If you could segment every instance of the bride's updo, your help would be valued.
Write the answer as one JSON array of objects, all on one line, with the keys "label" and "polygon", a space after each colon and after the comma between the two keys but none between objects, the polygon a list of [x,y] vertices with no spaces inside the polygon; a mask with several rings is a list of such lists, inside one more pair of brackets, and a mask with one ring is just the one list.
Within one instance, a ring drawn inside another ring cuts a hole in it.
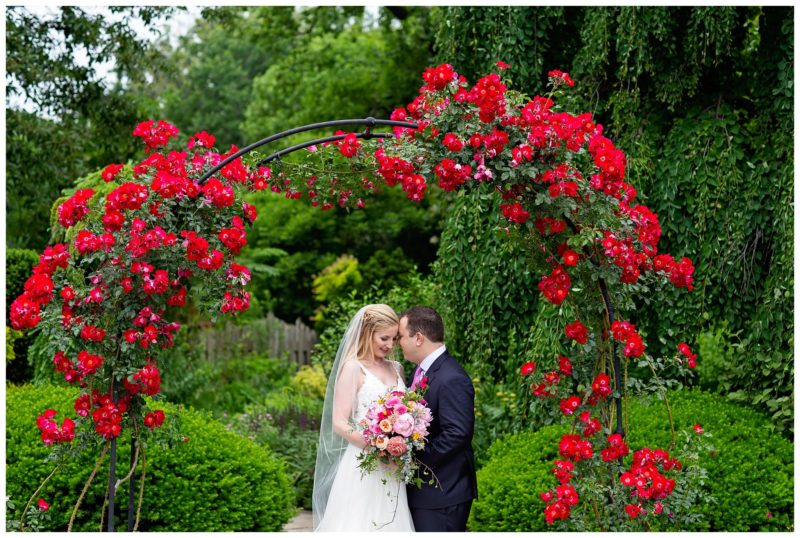
[{"label": "bride's updo", "polygon": [[372,357],[372,345],[373,335],[379,331],[399,324],[399,318],[395,311],[387,305],[383,304],[372,304],[365,307],[363,318],[363,323],[359,339],[357,354],[358,359]]}]

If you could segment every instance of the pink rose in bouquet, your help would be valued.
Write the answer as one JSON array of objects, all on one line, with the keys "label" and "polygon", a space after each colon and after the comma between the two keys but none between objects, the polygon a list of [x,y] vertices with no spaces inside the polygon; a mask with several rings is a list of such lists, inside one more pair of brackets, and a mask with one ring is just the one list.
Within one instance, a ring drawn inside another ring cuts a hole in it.
[{"label": "pink rose in bouquet", "polygon": [[[407,413],[399,413],[396,418],[393,425],[393,431],[404,438],[410,437],[413,433],[415,425],[415,419],[411,414],[406,412]],[[395,437],[395,439],[400,439],[402,438]]]},{"label": "pink rose in bouquet", "polygon": [[364,474],[376,470],[379,462],[386,464],[395,464],[397,477],[406,484],[415,480],[415,472],[421,464],[414,456],[415,452],[424,450],[429,426],[432,420],[432,415],[423,398],[424,393],[427,388],[427,380],[423,378],[418,387],[413,386],[407,391],[394,390],[382,396],[370,405],[365,417],[358,425],[368,445],[359,456],[359,466]]},{"label": "pink rose in bouquet", "polygon": [[408,448],[404,439],[399,436],[395,436],[390,439],[387,444],[386,450],[393,456],[398,457],[402,455],[408,451]]}]

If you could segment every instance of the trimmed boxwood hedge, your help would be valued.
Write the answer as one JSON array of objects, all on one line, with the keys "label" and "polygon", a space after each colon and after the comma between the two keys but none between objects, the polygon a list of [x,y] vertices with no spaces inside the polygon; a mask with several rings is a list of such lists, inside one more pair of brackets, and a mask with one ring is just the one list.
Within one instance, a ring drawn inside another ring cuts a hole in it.
[{"label": "trimmed boxwood hedge", "polygon": [[[162,406],[168,416],[178,417],[181,434],[189,440],[167,450],[152,442],[147,449],[147,471],[139,531],[279,531],[294,514],[294,493],[286,474],[285,466],[266,449],[226,429],[207,414],[166,404]],[[55,418],[60,422],[64,415],[75,416],[72,406],[77,393],[74,389],[50,386],[35,387],[27,386],[8,386],[6,392],[6,489],[20,512],[30,496],[54,467],[53,462],[44,462],[49,450],[41,441],[35,424],[37,415],[49,407],[60,412]],[[100,453],[64,465],[39,494],[51,504],[51,527],[43,530],[66,530],[74,505]],[[98,531],[108,476],[108,455],[80,507],[73,530]],[[124,436],[119,441],[117,475],[120,479],[126,473],[130,460],[130,440]],[[128,492],[127,482],[117,490],[117,528],[125,528]],[[141,464],[137,470],[136,492],[138,497]]]},{"label": "trimmed boxwood hedge", "polygon": [[[709,473],[704,488],[715,500],[694,505],[703,518],[691,531],[787,531],[793,528],[793,444],[780,435],[770,432],[769,419],[751,409],[732,403],[721,396],[695,390],[676,392],[669,395],[676,430],[690,430],[696,422],[713,436],[709,439],[716,450],[701,462]],[[562,424],[499,439],[490,449],[488,462],[478,473],[479,499],[473,505],[468,528],[473,531],[549,531],[543,516],[544,505],[537,494],[557,484],[551,473],[552,461],[557,458],[557,442],[566,429]],[[670,435],[665,408],[659,400],[649,405],[632,401],[630,407],[630,430],[628,440],[632,450],[645,446],[669,448]]]}]

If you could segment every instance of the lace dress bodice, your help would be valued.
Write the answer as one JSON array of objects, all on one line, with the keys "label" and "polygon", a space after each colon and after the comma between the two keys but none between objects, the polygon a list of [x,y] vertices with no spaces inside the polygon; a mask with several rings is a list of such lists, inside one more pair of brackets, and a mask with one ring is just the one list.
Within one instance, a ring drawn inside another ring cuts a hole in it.
[{"label": "lace dress bodice", "polygon": [[[396,373],[396,384],[392,386],[387,386],[373,373],[359,363],[360,366],[365,375],[364,381],[358,392],[358,404],[353,417],[354,422],[357,424],[365,417],[370,405],[382,396],[391,390],[405,390],[405,385],[403,380],[399,373]],[[399,372],[399,366],[396,362],[392,362],[395,372]]]}]

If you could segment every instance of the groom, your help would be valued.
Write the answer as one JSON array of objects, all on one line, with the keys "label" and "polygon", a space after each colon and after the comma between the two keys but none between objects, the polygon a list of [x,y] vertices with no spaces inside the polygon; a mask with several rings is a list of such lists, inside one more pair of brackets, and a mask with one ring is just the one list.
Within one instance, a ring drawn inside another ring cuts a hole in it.
[{"label": "groom", "polygon": [[477,484],[471,443],[474,429],[474,389],[470,378],[454,358],[448,353],[444,344],[444,326],[441,316],[432,308],[418,306],[401,313],[399,327],[399,344],[406,359],[417,365],[410,384],[418,384],[419,378],[426,377],[429,387],[424,397],[431,411],[433,420],[429,428],[428,443],[419,457],[420,461],[432,469],[440,485],[427,485],[432,476],[429,471],[426,477],[424,465],[419,471],[423,482],[421,490],[414,484],[407,486],[407,497],[415,528],[417,532],[466,531],[466,525],[473,499],[477,498]]}]

